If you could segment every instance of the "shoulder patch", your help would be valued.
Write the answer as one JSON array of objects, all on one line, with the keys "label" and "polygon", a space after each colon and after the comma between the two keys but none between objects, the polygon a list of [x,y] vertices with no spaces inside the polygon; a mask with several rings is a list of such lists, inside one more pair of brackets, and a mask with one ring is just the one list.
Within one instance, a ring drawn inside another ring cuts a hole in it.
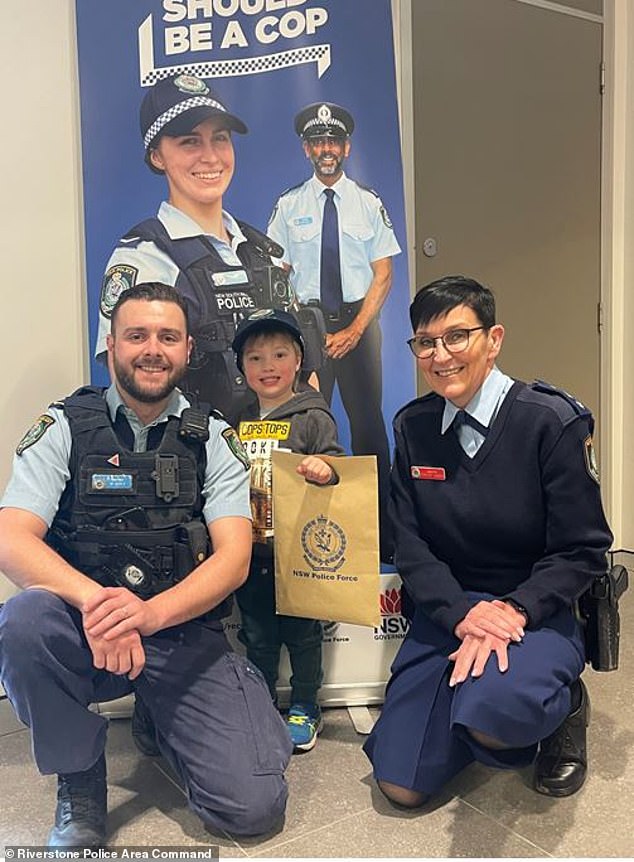
[{"label": "shoulder patch", "polygon": [[21,456],[24,451],[39,441],[51,425],[55,424],[55,419],[48,414],[42,414],[27,431],[18,444],[16,448],[16,455]]},{"label": "shoulder patch", "polygon": [[393,225],[385,207],[382,203],[380,209],[380,213],[383,221],[386,227],[393,230]]},{"label": "shoulder patch", "polygon": [[598,484],[600,484],[599,472],[593,445],[592,435],[588,435],[583,442],[584,450],[584,455],[587,471],[591,478]]},{"label": "shoulder patch", "polygon": [[100,301],[100,310],[103,316],[110,320],[112,312],[117,301],[123,292],[136,284],[136,279],[138,275],[138,268],[128,265],[118,264],[109,268],[104,275],[101,292]]},{"label": "shoulder patch", "polygon": [[238,435],[234,429],[229,427],[222,431],[222,436],[227,444],[231,452],[236,459],[242,463],[246,471],[250,471],[250,462],[248,456]]}]

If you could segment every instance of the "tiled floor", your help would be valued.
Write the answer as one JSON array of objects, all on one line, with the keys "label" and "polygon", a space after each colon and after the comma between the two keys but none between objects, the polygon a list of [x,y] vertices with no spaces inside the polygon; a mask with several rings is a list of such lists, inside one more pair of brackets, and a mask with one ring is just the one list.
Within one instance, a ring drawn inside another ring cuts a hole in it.
[{"label": "tiled floor", "polygon": [[[610,674],[585,673],[593,707],[590,737],[591,774],[583,790],[572,798],[556,801],[537,795],[529,787],[530,769],[521,773],[497,772],[478,766],[470,767],[428,808],[416,813],[397,811],[382,798],[371,781],[369,765],[361,750],[362,737],[357,735],[345,710],[327,710],[325,730],[315,751],[293,758],[288,773],[290,793],[285,826],[279,833],[252,840],[233,840],[229,837],[212,838],[186,808],[182,793],[166,773],[162,761],[141,757],[132,744],[128,720],[111,721],[108,744],[110,845],[188,845],[219,844],[221,857],[630,857],[634,856],[634,708],[634,585],[623,600],[621,670]],[[31,763],[29,733],[17,722],[7,701],[0,702],[0,849],[6,844],[42,844],[51,824],[54,805],[55,777],[40,777]]]}]

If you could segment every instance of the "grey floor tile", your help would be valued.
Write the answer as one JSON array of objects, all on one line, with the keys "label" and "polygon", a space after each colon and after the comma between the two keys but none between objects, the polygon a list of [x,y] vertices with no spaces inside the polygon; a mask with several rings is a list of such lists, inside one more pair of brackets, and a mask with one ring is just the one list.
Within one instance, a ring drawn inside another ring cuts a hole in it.
[{"label": "grey floor tile", "polygon": [[8,699],[2,699],[0,702],[0,737],[6,734],[15,732],[20,730],[24,730],[25,726],[19,721]]},{"label": "grey floor tile", "polygon": [[11,844],[30,844],[39,845],[44,842],[51,826],[52,815],[54,810],[56,781],[54,777],[40,775],[32,763],[29,733],[25,730],[0,737],[0,846]]},{"label": "grey floor tile", "polygon": [[258,857],[299,858],[313,857],[324,858],[334,857],[353,858],[374,857],[383,858],[406,857],[470,857],[543,858],[548,854],[456,798],[442,807],[431,811],[411,812],[396,812],[384,800],[375,798],[374,807],[356,815],[349,815],[315,831],[308,832],[297,839],[255,852]]}]

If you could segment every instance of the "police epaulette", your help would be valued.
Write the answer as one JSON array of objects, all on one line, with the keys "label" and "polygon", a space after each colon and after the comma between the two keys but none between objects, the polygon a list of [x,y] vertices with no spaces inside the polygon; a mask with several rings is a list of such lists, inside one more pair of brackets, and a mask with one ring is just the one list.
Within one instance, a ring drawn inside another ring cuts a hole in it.
[{"label": "police epaulette", "polygon": [[395,420],[405,411],[411,408],[429,401],[439,398],[440,396],[433,392],[429,392],[422,396],[416,397],[402,406],[395,414],[394,419]]},{"label": "police epaulette", "polygon": [[570,394],[564,390],[554,386],[546,381],[537,379],[528,385],[535,391],[551,395],[557,395],[565,400],[572,408],[577,415],[591,415],[591,411],[582,403],[576,399]]},{"label": "police epaulette", "polygon": [[279,258],[283,256],[285,249],[265,234],[265,233],[243,221],[236,220],[242,232],[247,240],[252,243],[261,251],[270,257]]},{"label": "police epaulette", "polygon": [[302,187],[304,185],[304,181],[293,186],[289,187],[282,192],[279,197],[281,198],[293,191],[298,189]]},{"label": "police epaulette", "polygon": [[52,401],[49,405],[49,409],[58,409],[63,410],[64,406],[64,404],[63,400]]},{"label": "police epaulette", "polygon": [[379,193],[374,189],[364,184],[357,180],[352,180],[358,187],[373,194],[375,197],[380,198]]}]

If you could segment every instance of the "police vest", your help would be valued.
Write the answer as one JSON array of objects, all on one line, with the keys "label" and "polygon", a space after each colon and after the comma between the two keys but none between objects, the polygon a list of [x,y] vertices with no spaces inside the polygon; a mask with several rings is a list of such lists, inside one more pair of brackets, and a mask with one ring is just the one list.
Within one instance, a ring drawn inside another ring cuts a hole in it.
[{"label": "police vest", "polygon": [[281,257],[283,249],[259,231],[242,222],[237,222],[246,238],[235,250],[242,265],[233,265],[225,262],[208,237],[203,235],[173,239],[158,218],[150,218],[133,227],[123,239],[151,241],[173,261],[180,271],[175,286],[188,302],[192,332],[195,342],[186,379],[186,389],[226,413],[235,396],[244,392],[246,388],[243,376],[237,367],[231,346],[239,320],[257,308],[270,307],[288,309],[293,300],[293,293],[285,271],[272,263],[271,256]]},{"label": "police vest", "polygon": [[[124,586],[145,599],[158,594],[184,578],[210,554],[209,534],[204,521],[202,492],[206,463],[205,441],[208,436],[208,412],[191,407],[150,431],[162,436],[155,449],[136,453],[121,439],[132,432],[120,412],[113,428],[102,388],[83,387],[64,400],[62,405],[70,427],[72,443],[69,465],[70,478],[62,495],[58,511],[47,536],[48,543],[66,560],[84,574],[106,586]],[[228,599],[207,614],[206,618],[221,618],[230,612],[232,601]]]}]

